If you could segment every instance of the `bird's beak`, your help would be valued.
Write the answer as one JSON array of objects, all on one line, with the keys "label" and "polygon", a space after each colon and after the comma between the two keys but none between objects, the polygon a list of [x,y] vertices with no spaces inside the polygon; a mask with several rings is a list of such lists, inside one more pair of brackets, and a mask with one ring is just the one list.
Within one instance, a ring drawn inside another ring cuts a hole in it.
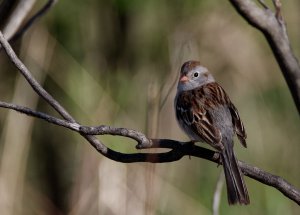
[{"label": "bird's beak", "polygon": [[189,80],[187,76],[185,75],[183,75],[180,79],[179,81],[184,83],[188,81]]}]

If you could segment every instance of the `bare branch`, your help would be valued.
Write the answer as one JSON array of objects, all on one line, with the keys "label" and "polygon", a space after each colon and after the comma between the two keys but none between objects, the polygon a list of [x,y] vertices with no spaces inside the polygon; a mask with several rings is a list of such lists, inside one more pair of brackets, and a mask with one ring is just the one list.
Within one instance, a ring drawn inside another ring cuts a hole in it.
[{"label": "bare branch", "polygon": [[264,9],[260,8],[251,0],[229,0],[235,8],[240,15],[254,27],[260,30],[265,36],[271,48],[278,63],[288,85],[297,108],[300,114],[300,65],[291,48],[286,29],[280,10],[281,10],[281,4],[279,0],[273,0],[276,11],[275,13],[268,9]]},{"label": "bare branch", "polygon": [[[50,116],[46,114],[34,111],[20,106],[14,105],[8,103],[0,102],[0,107],[12,109],[25,114],[43,119],[51,123],[68,128],[79,133],[86,135],[91,143],[97,150],[107,158],[120,162],[126,163],[143,162],[160,163],[171,162],[179,160],[184,156],[192,156],[212,161],[213,162],[219,164],[219,153],[193,144],[190,142],[180,142],[175,140],[165,139],[148,139],[145,141],[146,136],[137,131],[124,128],[116,128],[108,126],[101,126],[93,127],[81,126],[77,123],[73,123]],[[245,175],[264,184],[274,187],[290,199],[300,205],[300,191],[298,190],[281,177],[271,174],[262,170],[257,167],[252,166],[243,162],[239,161],[241,169]],[[152,148],[168,148],[172,150],[162,153],[138,153],[126,154],[114,151],[101,144],[96,138],[96,142],[93,136],[89,136],[92,134],[106,135],[105,134],[124,136],[136,140],[138,143],[137,148],[141,148],[145,149]]]},{"label": "bare branch", "polygon": [[[82,126],[74,122],[70,122],[39,112],[20,106],[3,102],[0,102],[0,107],[11,109],[28,115],[42,119],[53,124],[59,125],[77,132],[85,136],[88,141],[93,145],[96,150],[106,157],[115,161],[124,163],[145,162],[158,163],[173,162],[179,160],[185,156],[192,156],[208,160],[213,162],[219,164],[219,153],[196,145],[190,142],[183,142],[167,139],[149,139],[142,133],[131,129],[121,128],[117,128],[103,125],[94,127]],[[240,161],[239,162],[241,169],[245,175],[262,183],[273,187],[295,202],[300,205],[300,191],[286,181],[282,178],[264,171],[256,167],[250,165]],[[159,148],[167,148],[172,150],[162,153],[137,153],[127,154],[115,151],[108,148],[92,135],[105,135],[107,134],[128,137],[138,142],[136,147],[140,149]]]},{"label": "bare branch", "polygon": [[10,39],[15,33],[19,28],[24,20],[31,10],[34,5],[36,1],[37,0],[19,0],[14,6],[12,12],[11,10],[11,14],[7,14],[8,16],[4,26],[3,27],[3,32],[6,37]]},{"label": "bare branch", "polygon": [[48,12],[51,7],[58,1],[56,0],[48,0],[45,5],[32,16],[13,36],[9,40],[9,42],[13,42],[20,38],[35,22],[47,12]]},{"label": "bare branch", "polygon": [[[43,7],[38,10],[30,19],[26,21],[26,23],[22,25],[22,27],[21,24],[28,14],[31,8],[35,2],[33,1],[20,1],[20,2],[11,16],[11,18],[6,25],[3,31],[4,36],[10,41],[8,42],[13,42],[20,38],[33,24],[51,8],[57,1],[58,0],[48,0]],[[10,2],[4,2],[3,8],[7,3],[15,3],[12,1]],[[2,47],[0,44],[0,49],[1,51]],[[17,29],[21,26],[20,30]],[[12,5],[7,5],[10,6]]]},{"label": "bare branch", "polygon": [[275,188],[285,195],[287,197],[295,202],[299,205],[300,205],[300,191],[284,179],[280,177],[266,172],[262,170],[257,167],[252,166],[243,162],[239,162],[239,166],[240,165],[242,170],[245,175],[263,183],[267,185],[271,186]]},{"label": "bare branch", "polygon": [[100,126],[93,127],[81,126],[79,129],[82,134],[95,135],[107,135],[105,134],[114,135],[128,137],[135,140],[139,143],[137,146],[137,148],[141,149],[142,148],[150,148],[152,145],[151,140],[150,140],[142,133],[131,129],[121,128],[115,128],[110,126],[102,125]]},{"label": "bare branch", "polygon": [[53,124],[54,124],[68,128],[75,131],[79,131],[80,125],[79,125],[76,123],[68,122],[68,121],[57,118],[41,112],[35,111],[29,108],[13,104],[0,101],[0,107],[17,111],[18,112],[25,114],[29,116],[35,117],[41,119],[42,119]]},{"label": "bare branch", "polygon": [[[25,66],[16,55],[12,48],[8,42],[4,37],[1,31],[0,32],[0,43],[3,47],[6,53],[10,60],[16,67],[21,73],[31,86],[35,92],[39,95],[60,114],[63,118],[72,123],[75,123],[75,119],[60,105],[58,101],[57,101],[45,90],[43,88],[36,80]],[[85,139],[86,139],[90,142],[93,147],[97,149],[101,154],[103,154],[107,153],[107,147],[103,144],[95,137],[93,136],[83,135]]]},{"label": "bare branch", "polygon": [[12,62],[21,73],[31,86],[35,92],[39,95],[45,100],[61,115],[66,119],[73,122],[75,121],[72,117],[55,99],[45,90],[43,88],[34,78],[30,72],[26,67],[20,60],[16,55],[15,53],[7,41],[4,37],[1,31],[0,32],[0,42],[4,49],[11,62]]}]

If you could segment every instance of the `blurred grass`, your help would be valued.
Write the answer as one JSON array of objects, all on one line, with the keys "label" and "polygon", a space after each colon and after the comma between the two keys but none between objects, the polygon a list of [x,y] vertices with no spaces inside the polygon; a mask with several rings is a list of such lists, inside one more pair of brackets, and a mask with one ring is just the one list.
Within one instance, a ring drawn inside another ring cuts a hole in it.
[{"label": "blurred grass", "polygon": [[[66,0],[57,3],[48,14],[25,35],[21,48],[22,58],[31,70],[46,73],[44,87],[80,122],[86,125],[108,124],[113,126],[134,128],[157,138],[188,140],[178,127],[174,117],[173,100],[176,91],[174,87],[164,105],[158,113],[159,100],[165,98],[176,77],[182,62],[189,59],[197,59],[209,68],[228,93],[238,108],[248,134],[248,150],[236,144],[238,158],[272,173],[282,176],[295,186],[300,188],[298,168],[300,163],[298,154],[300,150],[299,117],[286,84],[274,58],[263,36],[244,21],[234,10],[228,2],[204,1],[160,1],[122,0],[100,1],[92,0],[77,2]],[[215,186],[219,173],[222,169],[207,161],[194,158],[184,158],[177,162],[165,164],[123,164],[108,160],[97,153],[81,136],[38,120],[34,120],[33,131],[28,134],[28,151],[23,150],[24,163],[13,165],[25,166],[24,178],[16,184],[16,194],[22,197],[3,205],[7,193],[1,192],[1,209],[19,207],[10,214],[212,214],[211,203]],[[279,192],[250,179],[246,178],[251,198],[251,205],[246,207],[228,207],[224,188],[223,190],[220,214],[299,214],[298,205],[287,199]],[[300,3],[295,0],[283,3],[283,11],[294,51],[298,57],[300,52],[299,39]],[[16,83],[17,73],[1,52],[0,89],[1,100],[11,101]],[[99,138],[107,145],[118,151],[135,153],[134,142],[125,138],[104,136]],[[0,119],[2,136],[0,145],[1,153],[10,142],[5,140],[8,110],[1,110]],[[40,100],[36,109],[57,115],[45,102]],[[47,43],[45,50],[41,50],[38,42],[33,42],[34,37]],[[3,181],[7,175],[2,169],[0,177],[1,187],[6,185]],[[41,62],[35,55],[45,55],[47,62]],[[24,143],[24,138],[19,137],[19,144]],[[6,156],[2,154],[0,158],[2,164]],[[28,85],[26,91],[31,91]]]}]

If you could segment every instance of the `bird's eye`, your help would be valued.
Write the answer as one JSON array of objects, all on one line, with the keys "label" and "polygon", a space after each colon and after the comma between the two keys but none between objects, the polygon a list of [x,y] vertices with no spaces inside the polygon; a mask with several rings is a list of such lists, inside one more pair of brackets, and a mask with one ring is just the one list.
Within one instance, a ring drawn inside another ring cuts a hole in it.
[{"label": "bird's eye", "polygon": [[197,72],[196,71],[193,75],[194,77],[198,77],[199,73]]}]

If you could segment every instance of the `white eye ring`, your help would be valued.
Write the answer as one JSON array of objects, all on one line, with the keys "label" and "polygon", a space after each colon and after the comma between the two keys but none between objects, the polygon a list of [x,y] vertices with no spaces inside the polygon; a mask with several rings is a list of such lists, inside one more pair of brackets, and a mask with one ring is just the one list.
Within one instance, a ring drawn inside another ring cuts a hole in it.
[{"label": "white eye ring", "polygon": [[197,73],[196,71],[193,75],[193,77],[198,77],[199,75],[198,71]]}]

